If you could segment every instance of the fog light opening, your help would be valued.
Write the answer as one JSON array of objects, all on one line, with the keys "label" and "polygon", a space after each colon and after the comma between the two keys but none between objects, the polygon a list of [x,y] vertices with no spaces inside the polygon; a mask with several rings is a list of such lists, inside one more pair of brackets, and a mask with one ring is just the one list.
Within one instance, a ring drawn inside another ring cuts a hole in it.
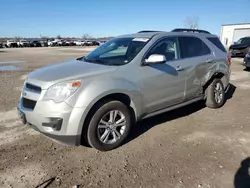
[{"label": "fog light opening", "polygon": [[61,118],[50,117],[49,119],[48,117],[49,121],[50,122],[42,123],[42,126],[46,127],[50,127],[54,130],[59,131],[61,130],[62,122],[63,124],[63,119]]}]

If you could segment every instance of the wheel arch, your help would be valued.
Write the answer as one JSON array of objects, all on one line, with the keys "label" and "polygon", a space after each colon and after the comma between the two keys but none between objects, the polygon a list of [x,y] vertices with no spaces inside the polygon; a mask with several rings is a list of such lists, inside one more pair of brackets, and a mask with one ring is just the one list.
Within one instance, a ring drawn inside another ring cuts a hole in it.
[{"label": "wheel arch", "polygon": [[221,79],[222,83],[223,83],[223,87],[226,88],[229,82],[229,78],[228,80],[225,74],[226,73],[220,72],[215,72],[211,77],[206,83],[203,87],[203,93],[205,93],[206,95],[205,91],[206,93],[206,90],[210,84],[211,84],[213,80],[217,78],[217,79]]},{"label": "wheel arch", "polygon": [[81,117],[84,119],[80,122],[82,122],[82,127],[79,128],[82,129],[78,132],[81,132],[81,136],[82,138],[81,143],[86,142],[87,142],[86,136],[89,122],[90,121],[92,116],[96,109],[95,108],[97,105],[103,102],[112,100],[116,100],[121,102],[127,106],[132,116],[132,119],[135,123],[137,120],[138,114],[138,110],[133,100],[129,95],[124,93],[117,92],[115,93],[110,93],[103,96],[99,98],[90,106],[85,110],[87,110],[85,114],[85,116]]}]

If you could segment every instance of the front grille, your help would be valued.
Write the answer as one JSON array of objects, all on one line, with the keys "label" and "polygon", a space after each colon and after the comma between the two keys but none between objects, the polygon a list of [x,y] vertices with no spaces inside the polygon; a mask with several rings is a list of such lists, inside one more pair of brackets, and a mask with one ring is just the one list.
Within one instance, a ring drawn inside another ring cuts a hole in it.
[{"label": "front grille", "polygon": [[35,107],[36,103],[37,102],[29,99],[23,98],[22,99],[22,104],[24,108],[25,106],[25,108],[33,110]]},{"label": "front grille", "polygon": [[26,83],[26,87],[27,89],[32,91],[35,92],[41,93],[41,87],[36,86],[29,83]]}]

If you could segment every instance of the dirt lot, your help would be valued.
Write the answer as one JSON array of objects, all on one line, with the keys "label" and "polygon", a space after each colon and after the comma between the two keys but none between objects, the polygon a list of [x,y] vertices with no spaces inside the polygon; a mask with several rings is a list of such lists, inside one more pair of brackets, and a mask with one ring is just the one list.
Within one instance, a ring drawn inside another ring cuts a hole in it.
[{"label": "dirt lot", "polygon": [[250,116],[250,72],[244,71],[240,61],[233,61],[232,66],[231,86],[226,104],[220,109],[214,110],[207,108],[201,102],[142,121],[135,126],[128,141],[121,148],[108,152],[100,152],[91,148],[62,146],[53,142],[20,123],[16,113],[16,108],[23,82],[28,72],[45,65],[75,58],[88,53],[92,49],[76,48],[38,48],[30,49],[0,49],[0,66],[8,65],[7,69],[14,69],[13,64],[21,69],[17,71],[0,71],[1,80],[0,87],[0,187],[34,187],[50,179],[52,183],[47,187],[72,187],[77,184],[86,187],[129,187],[190,188],[200,187],[205,188],[239,188],[250,187],[248,167],[250,166],[250,128],[249,124]]}]

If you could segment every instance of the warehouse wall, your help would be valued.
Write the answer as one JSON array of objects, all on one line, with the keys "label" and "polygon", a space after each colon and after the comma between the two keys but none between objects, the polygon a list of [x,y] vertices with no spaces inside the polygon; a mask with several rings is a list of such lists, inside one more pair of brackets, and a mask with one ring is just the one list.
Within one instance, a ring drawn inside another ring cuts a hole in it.
[{"label": "warehouse wall", "polygon": [[239,24],[237,25],[223,25],[221,29],[221,34],[220,38],[223,44],[227,47],[228,47],[234,42],[235,42],[237,41],[233,41],[234,31],[235,29],[239,29],[250,28],[250,24]]}]

